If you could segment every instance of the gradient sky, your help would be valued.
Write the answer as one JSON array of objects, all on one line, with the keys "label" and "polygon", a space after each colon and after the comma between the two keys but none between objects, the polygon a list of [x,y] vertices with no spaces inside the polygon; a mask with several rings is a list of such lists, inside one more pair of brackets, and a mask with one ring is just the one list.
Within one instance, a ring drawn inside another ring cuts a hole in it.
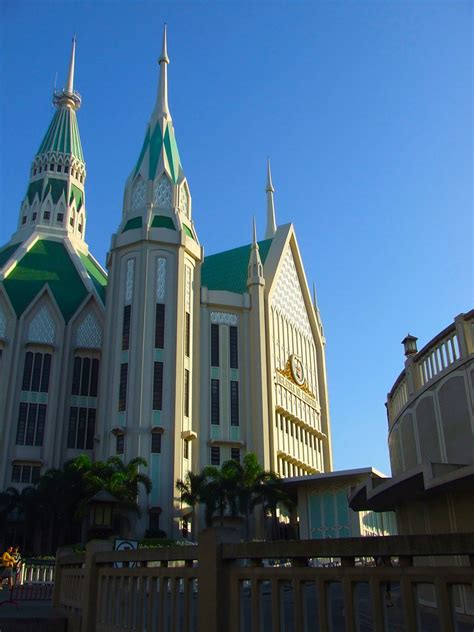
[{"label": "gradient sky", "polygon": [[124,183],[139,154],[146,125],[155,100],[162,25],[168,23],[170,103],[181,160],[191,188],[195,226],[207,255],[250,242],[252,216],[256,214],[259,237],[263,237],[265,218],[265,156],[271,156],[278,225],[293,221],[309,284],[315,281],[327,340],[326,353],[335,469],[374,466],[389,474],[385,397],[404,365],[401,341],[408,331],[419,338],[419,349],[457,316],[473,307],[472,83],[473,10],[471,1],[253,2],[63,2],[0,0],[0,139],[1,145],[0,244],[8,241],[17,224],[20,203],[26,191],[29,168],[52,116],[51,94],[57,72],[58,87],[64,85],[72,33],[77,33],[76,88],[84,97],[79,122],[88,173],[86,185],[87,239],[92,252],[103,265],[111,236],[120,221]]}]

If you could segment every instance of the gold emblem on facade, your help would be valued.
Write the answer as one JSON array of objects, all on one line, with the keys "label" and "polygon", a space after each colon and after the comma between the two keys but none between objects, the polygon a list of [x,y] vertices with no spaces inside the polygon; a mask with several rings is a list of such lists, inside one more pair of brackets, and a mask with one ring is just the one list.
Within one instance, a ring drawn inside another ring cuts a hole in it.
[{"label": "gold emblem on facade", "polygon": [[301,358],[293,354],[288,359],[284,368],[285,369],[277,369],[277,372],[293,383],[315,400],[315,395],[309,388],[307,384],[304,368]]}]

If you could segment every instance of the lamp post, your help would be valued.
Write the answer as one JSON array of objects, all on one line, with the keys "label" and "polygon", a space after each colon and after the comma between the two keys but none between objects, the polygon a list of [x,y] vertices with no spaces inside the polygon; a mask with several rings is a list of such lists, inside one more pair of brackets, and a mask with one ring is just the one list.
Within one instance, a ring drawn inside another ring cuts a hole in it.
[{"label": "lamp post", "polygon": [[89,517],[88,540],[95,539],[107,539],[113,534],[113,525],[114,511],[119,502],[113,495],[106,491],[101,491],[96,494],[88,501]]},{"label": "lamp post", "polygon": [[406,357],[416,354],[418,350],[417,349],[417,342],[418,338],[409,334],[407,334],[407,336],[403,339],[402,343],[404,346],[404,352]]}]

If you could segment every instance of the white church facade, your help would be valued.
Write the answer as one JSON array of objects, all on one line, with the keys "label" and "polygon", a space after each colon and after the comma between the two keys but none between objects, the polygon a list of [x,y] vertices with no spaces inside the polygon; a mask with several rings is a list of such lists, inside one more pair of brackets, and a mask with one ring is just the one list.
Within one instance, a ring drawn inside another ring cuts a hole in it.
[{"label": "white church facade", "polygon": [[73,45],[67,85],[54,96],[56,112],[32,164],[27,192],[20,209],[18,228],[0,252],[0,488],[29,486],[43,473],[84,452],[99,460],[118,454],[127,462],[135,456],[144,456],[153,486],[150,496],[141,498],[142,513],[137,530],[160,529],[175,537],[191,510],[176,499],[175,482],[189,472],[233,458],[240,460],[249,451],[256,453],[263,467],[288,477],[332,471],[331,441],[325,365],[325,341],[319,310],[309,290],[293,225],[276,226],[273,189],[269,164],[267,169],[265,238],[258,242],[254,226],[252,243],[207,256],[198,238],[199,208],[194,212],[191,190],[180,160],[168,100],[166,31],[161,55],[157,98],[141,149],[125,186],[123,209],[106,258],[107,273],[89,251],[85,238],[87,221],[99,221],[93,210],[87,218],[85,199],[86,171],[76,114],[82,99],[74,89],[75,41]]}]

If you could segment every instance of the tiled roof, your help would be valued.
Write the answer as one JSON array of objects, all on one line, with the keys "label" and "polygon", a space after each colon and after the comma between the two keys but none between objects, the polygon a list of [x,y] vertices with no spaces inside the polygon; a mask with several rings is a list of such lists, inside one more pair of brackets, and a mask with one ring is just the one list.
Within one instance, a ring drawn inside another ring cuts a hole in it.
[{"label": "tiled roof", "polygon": [[[247,291],[247,286],[248,266],[251,244],[205,257],[202,267],[201,278],[201,285],[211,290],[224,290],[241,294]],[[273,239],[268,239],[258,242],[260,257],[264,264]]]}]

